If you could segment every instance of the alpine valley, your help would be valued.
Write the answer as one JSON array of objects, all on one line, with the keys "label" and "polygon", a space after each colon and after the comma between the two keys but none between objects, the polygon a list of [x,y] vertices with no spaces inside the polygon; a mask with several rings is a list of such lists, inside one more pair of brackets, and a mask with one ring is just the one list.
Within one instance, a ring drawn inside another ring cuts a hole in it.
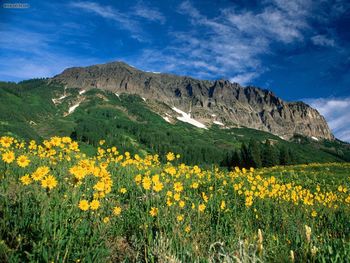
[{"label": "alpine valley", "polygon": [[303,102],[286,102],[274,95],[271,91],[250,86],[246,87],[224,80],[209,81],[174,75],[151,72],[144,72],[122,62],[114,62],[105,64],[82,67],[69,68],[53,78],[28,80],[17,83],[0,82],[0,135],[8,135],[26,139],[44,140],[52,136],[69,136],[73,139],[78,140],[87,154],[93,154],[101,138],[105,139],[107,144],[119,146],[133,154],[157,153],[163,156],[170,151],[180,154],[185,163],[192,164],[251,167],[270,166],[278,164],[289,164],[319,162],[339,162],[350,161],[350,145],[335,138],[331,132],[323,116]]}]

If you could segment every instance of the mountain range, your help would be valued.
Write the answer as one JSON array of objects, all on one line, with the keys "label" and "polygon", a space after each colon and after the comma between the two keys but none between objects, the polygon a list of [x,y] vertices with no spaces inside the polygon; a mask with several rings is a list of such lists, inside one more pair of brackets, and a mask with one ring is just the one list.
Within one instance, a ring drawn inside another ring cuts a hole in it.
[{"label": "mountain range", "polygon": [[312,138],[333,140],[334,138],[323,116],[316,110],[302,102],[285,102],[268,90],[250,86],[244,88],[237,83],[232,83],[226,80],[207,81],[174,75],[148,72],[139,70],[122,62],[114,62],[105,64],[83,67],[68,68],[52,79],[70,87],[86,90],[95,88],[109,91],[119,94],[123,93],[132,94],[137,94],[145,99],[164,103],[167,107],[158,108],[154,110],[165,117],[174,116],[174,107],[182,111],[180,115],[184,112],[205,126],[210,126],[214,121],[229,127],[237,127],[242,126],[269,132],[279,136],[284,139],[289,139],[298,134]]}]

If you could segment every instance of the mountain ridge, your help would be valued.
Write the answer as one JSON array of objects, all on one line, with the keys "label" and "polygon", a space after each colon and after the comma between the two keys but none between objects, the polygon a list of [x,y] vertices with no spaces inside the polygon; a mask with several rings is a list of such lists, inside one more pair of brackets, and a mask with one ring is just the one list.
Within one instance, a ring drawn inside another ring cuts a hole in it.
[{"label": "mountain ridge", "polygon": [[146,72],[133,67],[123,62],[110,62],[112,63],[101,64],[84,67],[75,67],[66,69],[60,74],[55,76],[50,80],[59,82],[71,88],[86,90],[96,88],[117,93],[137,94],[146,99],[159,101],[167,104],[170,108],[175,107],[191,114],[193,118],[205,124],[212,123],[214,114],[214,119],[226,125],[243,126],[269,132],[279,136],[284,139],[289,139],[298,134],[319,139],[334,140],[333,136],[324,117],[315,109],[303,102],[287,102],[276,96],[272,91],[252,86],[243,87],[237,83],[232,83],[227,80],[200,80],[190,77],[171,74]]}]

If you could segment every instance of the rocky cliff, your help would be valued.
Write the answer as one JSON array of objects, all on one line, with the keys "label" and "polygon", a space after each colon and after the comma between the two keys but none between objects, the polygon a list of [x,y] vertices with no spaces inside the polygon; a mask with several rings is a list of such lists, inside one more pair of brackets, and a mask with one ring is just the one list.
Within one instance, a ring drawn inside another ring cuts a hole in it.
[{"label": "rocky cliff", "polygon": [[284,138],[288,139],[297,134],[318,138],[332,139],[334,138],[323,116],[314,109],[302,102],[286,102],[277,97],[270,91],[254,87],[243,87],[238,84],[223,80],[212,81],[202,80],[168,74],[161,74],[141,71],[122,62],[115,62],[93,66],[69,68],[53,78],[53,80],[60,82],[69,87],[88,90],[94,88],[111,91],[119,94],[124,93],[137,94],[146,99],[160,101],[172,107],[176,107],[186,112],[191,112],[192,117],[206,124],[212,123],[213,119],[229,126],[235,125],[248,127],[270,132]]}]

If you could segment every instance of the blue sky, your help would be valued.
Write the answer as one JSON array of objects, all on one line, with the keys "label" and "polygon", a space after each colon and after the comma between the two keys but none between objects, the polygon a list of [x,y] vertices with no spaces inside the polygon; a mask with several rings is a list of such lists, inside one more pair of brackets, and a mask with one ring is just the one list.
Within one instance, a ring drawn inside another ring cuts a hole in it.
[{"label": "blue sky", "polygon": [[336,136],[344,140],[350,141],[350,29],[350,1],[271,0],[255,1],[213,0],[181,1],[170,0],[154,1],[82,1],[0,0],[1,4],[8,3],[27,3],[31,7],[24,9],[0,8],[0,80],[15,81],[36,77],[50,77],[71,66],[82,66],[118,60],[122,60],[142,70],[173,73],[203,79],[217,79],[222,78],[245,85],[252,85],[270,89],[277,95],[288,101],[302,100],[317,108],[325,116]]}]

